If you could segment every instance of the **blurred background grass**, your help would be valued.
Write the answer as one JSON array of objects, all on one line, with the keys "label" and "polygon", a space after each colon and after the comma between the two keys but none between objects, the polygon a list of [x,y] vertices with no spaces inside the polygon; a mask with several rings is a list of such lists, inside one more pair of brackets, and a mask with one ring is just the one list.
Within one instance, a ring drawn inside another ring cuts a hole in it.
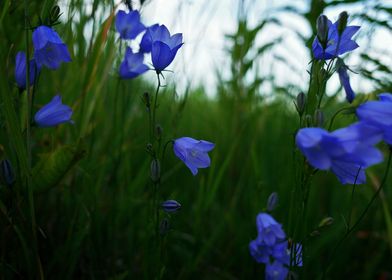
[{"label": "blurred background grass", "polygon": [[[237,30],[226,37],[229,72],[216,71],[217,84],[214,89],[203,86],[188,86],[179,94],[168,73],[167,85],[160,93],[158,119],[164,129],[164,139],[188,136],[217,143],[211,155],[212,165],[195,176],[169,150],[166,157],[160,194],[162,199],[177,199],[182,205],[182,210],[170,217],[171,230],[165,238],[161,264],[157,263],[152,246],[151,195],[149,172],[150,160],[146,153],[147,131],[147,114],[141,100],[142,92],[154,90],[155,80],[144,78],[128,81],[119,80],[115,71],[120,59],[120,45],[112,24],[116,3],[112,1],[94,1],[71,0],[59,4],[67,9],[56,29],[71,50],[73,61],[56,71],[42,70],[34,111],[49,101],[56,92],[60,92],[66,104],[73,104],[75,125],[33,130],[33,166],[43,158],[52,166],[49,155],[64,148],[69,159],[66,176],[55,179],[35,195],[37,223],[40,229],[39,250],[47,279],[151,279],[153,272],[163,264],[162,279],[252,279],[263,275],[263,267],[249,256],[248,242],[256,237],[255,216],[264,208],[268,195],[275,190],[281,199],[273,216],[287,228],[290,193],[294,184],[295,170],[293,137],[298,126],[298,120],[292,100],[304,85],[279,84],[275,82],[277,73],[260,75],[258,61],[273,54],[273,49],[283,45],[280,38],[256,45],[256,38],[271,24],[279,26],[282,12],[289,12],[304,19],[314,32],[316,19],[327,7],[346,9],[354,18],[358,18],[374,29],[383,28],[391,32],[392,8],[388,8],[385,1],[303,1],[308,11],[304,13],[291,6],[286,6],[272,15],[263,15],[257,25],[251,26],[247,19],[246,1],[240,1],[238,7]],[[340,249],[334,260],[330,279],[392,279],[392,257],[391,185],[389,180],[381,199],[374,205],[357,232]],[[336,222],[320,235],[311,239],[306,258],[308,279],[316,279],[327,264],[327,259],[332,247],[344,231],[343,215],[347,214],[352,187],[339,185],[335,176],[321,171],[315,176],[311,191],[309,227],[314,229],[324,217],[331,216]],[[24,26],[23,1],[4,0],[0,3],[1,61],[1,89],[16,98],[18,94],[13,78],[14,58],[17,51],[24,48],[23,34]],[[3,279],[26,278],[28,259],[6,216],[1,216],[1,274]],[[386,91],[392,92],[391,65],[382,57],[371,57],[364,46],[359,53],[361,60],[358,71],[361,78],[369,80],[373,94]],[[368,184],[357,187],[353,217],[357,217],[369,200],[383,173],[385,163],[368,170]],[[1,122],[0,141],[4,158],[10,158],[17,169],[18,165],[12,146],[13,139],[5,130],[6,120],[1,107]],[[29,8],[32,23],[37,22],[37,15],[45,16],[56,1],[30,1]],[[328,93],[326,116],[327,122],[337,109],[343,107],[340,90]],[[12,210],[13,204],[22,205],[26,202],[24,196],[15,199],[2,187],[1,200]],[[342,115],[334,125],[338,127],[356,120],[353,115]],[[351,13],[349,5],[366,4],[369,10]],[[301,38],[304,50],[310,44],[312,37]],[[13,220],[23,228],[24,218]],[[152,0],[134,4],[152,5]],[[358,101],[370,97],[359,95]]]}]

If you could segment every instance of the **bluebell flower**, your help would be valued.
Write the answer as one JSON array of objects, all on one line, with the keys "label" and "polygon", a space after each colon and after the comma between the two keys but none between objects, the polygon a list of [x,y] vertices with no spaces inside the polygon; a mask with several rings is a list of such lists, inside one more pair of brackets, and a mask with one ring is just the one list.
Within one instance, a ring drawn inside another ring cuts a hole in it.
[{"label": "bluebell flower", "polygon": [[[27,67],[26,62],[26,56],[25,52],[19,51],[16,56],[15,73],[15,79],[18,86],[22,90],[26,88],[26,71]],[[39,69],[34,58],[30,60],[29,64],[29,78],[30,82],[29,85],[31,85],[34,83],[35,79],[39,72]]]},{"label": "bluebell flower", "polygon": [[129,79],[134,78],[144,73],[150,69],[143,63],[144,61],[144,55],[141,53],[133,53],[131,49],[132,48],[127,47],[126,50],[125,54],[124,59],[121,64],[119,70],[120,77],[123,79]]},{"label": "bluebell flower", "polygon": [[280,224],[270,215],[266,213],[259,213],[256,219],[256,223],[258,231],[258,240],[261,242],[265,242],[266,245],[271,246],[282,240],[286,237],[281,224]]},{"label": "bluebell flower", "polygon": [[249,244],[249,248],[250,254],[254,259],[256,262],[265,264],[269,263],[271,254],[272,254],[272,248],[263,242],[258,241],[260,240],[254,239],[256,240],[252,240]]},{"label": "bluebell flower", "polygon": [[270,263],[266,265],[265,275],[265,279],[268,280],[285,280],[288,274],[289,270],[287,267],[280,262],[279,261],[275,261],[272,263]]},{"label": "bluebell flower", "polygon": [[271,248],[271,255],[274,259],[279,261],[281,263],[286,265],[290,265],[290,250],[288,247],[288,242],[289,241],[285,240],[275,244]]},{"label": "bluebell flower", "polygon": [[315,59],[320,60],[327,60],[338,57],[338,56],[353,50],[359,47],[357,43],[353,39],[352,41],[352,36],[359,30],[360,26],[347,26],[344,30],[340,36],[338,30],[339,21],[337,21],[333,24],[329,19],[328,21],[328,32],[327,45],[325,49],[324,49],[317,36],[315,38],[313,42],[312,47],[313,54]]},{"label": "bluebell flower", "polygon": [[117,14],[115,19],[115,23],[116,31],[120,34],[120,38],[123,39],[131,39],[129,40],[136,38],[136,36],[145,30],[145,26],[141,23],[140,19],[140,15],[138,11],[136,10],[131,11],[127,13],[121,9]]},{"label": "bluebell flower", "polygon": [[183,44],[182,40],[183,38],[182,34],[178,33],[171,36],[169,31],[165,25],[154,25],[149,27],[143,37],[140,46],[141,52],[147,52],[151,51],[152,61],[155,69],[158,73],[164,70],[168,66],[169,66],[174,59],[179,49]]},{"label": "bluebell flower", "polygon": [[344,65],[339,66],[337,70],[339,77],[340,82],[346,93],[346,100],[351,104],[355,97],[355,93],[351,87],[349,77],[347,73],[347,66],[343,64]]},{"label": "bluebell flower", "polygon": [[304,128],[299,130],[296,136],[296,143],[301,152],[307,159],[310,164],[314,167],[321,170],[331,170],[338,178],[342,184],[361,184],[366,182],[365,168],[382,161],[382,154],[378,149],[373,146],[382,139],[382,134],[380,130],[372,126],[366,124],[362,122],[358,122],[345,128],[339,129],[331,133],[321,128]]},{"label": "bluebell flower", "polygon": [[42,107],[35,115],[34,119],[37,126],[42,127],[51,127],[56,126],[63,123],[73,123],[71,118],[73,111],[69,106],[62,104],[61,97],[60,95],[56,95],[50,102]]},{"label": "bluebell flower", "polygon": [[356,113],[360,121],[364,122],[377,128],[382,131],[383,139],[387,144],[392,145],[392,93],[383,93],[378,95],[380,101],[369,101],[362,104],[357,108]]},{"label": "bluebell flower", "polygon": [[198,168],[206,168],[210,166],[210,159],[208,153],[210,151],[214,148],[215,144],[207,141],[201,140],[196,140],[192,138],[188,137],[182,137],[174,140],[173,149],[176,156],[185,163],[185,164],[191,171],[194,176],[198,173]]},{"label": "bluebell flower", "polygon": [[38,67],[41,68],[43,64],[50,69],[56,69],[60,66],[62,62],[70,62],[71,58],[66,45],[63,42],[59,36],[51,27],[45,26],[38,26],[33,32],[34,57],[36,60]]},{"label": "bluebell flower", "polygon": [[162,209],[166,212],[171,213],[178,211],[181,207],[181,204],[175,200],[165,200],[161,205]]}]

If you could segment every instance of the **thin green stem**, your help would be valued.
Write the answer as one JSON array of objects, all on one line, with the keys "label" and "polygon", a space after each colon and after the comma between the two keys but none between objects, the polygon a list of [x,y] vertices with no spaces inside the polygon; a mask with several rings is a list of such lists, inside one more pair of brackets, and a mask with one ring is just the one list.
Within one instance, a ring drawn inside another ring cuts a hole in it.
[{"label": "thin green stem", "polygon": [[348,227],[346,232],[343,236],[336,244],[330,256],[323,272],[322,279],[325,279],[328,272],[331,266],[331,262],[340,245],[346,240],[349,236],[357,227],[363,219],[372,205],[375,200],[376,200],[385,184],[389,173],[391,163],[392,155],[392,149],[390,148],[387,165],[383,178],[379,187],[372,197],[370,201],[362,212],[358,219],[357,220],[353,225],[354,226]]}]

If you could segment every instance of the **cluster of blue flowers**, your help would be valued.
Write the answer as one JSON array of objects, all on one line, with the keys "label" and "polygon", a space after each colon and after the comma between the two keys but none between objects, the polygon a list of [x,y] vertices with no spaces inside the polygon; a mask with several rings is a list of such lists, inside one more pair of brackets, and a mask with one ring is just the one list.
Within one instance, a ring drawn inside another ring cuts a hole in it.
[{"label": "cluster of blue flowers", "polygon": [[342,87],[343,87],[346,93],[346,98],[349,103],[352,103],[355,97],[355,94],[350,84],[349,77],[347,73],[348,68],[339,56],[342,55],[359,47],[359,46],[352,38],[360,28],[360,26],[347,26],[347,20],[348,16],[346,12],[340,13],[340,15],[338,20],[333,24],[325,15],[321,15],[318,19],[317,28],[318,33],[313,42],[312,48],[314,59],[327,61],[333,59],[337,59],[336,67]]},{"label": "cluster of blue flowers", "polygon": [[[38,27],[33,31],[32,38],[34,49],[34,56],[29,62],[29,85],[26,85],[26,80],[27,63],[26,54],[21,51],[16,54],[15,79],[18,87],[21,91],[34,84],[43,66],[44,66],[52,70],[58,69],[63,62],[70,62],[71,58],[66,45],[63,42],[58,34],[51,27],[42,25]],[[34,119],[36,125],[40,127],[51,127],[63,123],[72,123],[71,117],[73,112],[69,106],[62,104],[60,95],[56,95],[49,103],[44,106],[35,114]]]},{"label": "cluster of blue flowers", "polygon": [[[388,145],[392,144],[392,95],[388,93],[379,94],[380,101],[369,101],[362,104],[355,110],[359,121],[347,127],[330,132],[318,127],[301,128],[296,135],[296,144],[299,149],[313,167],[320,170],[331,170],[342,184],[362,184],[366,182],[365,169],[370,166],[382,162],[383,156],[380,150],[375,147],[383,139]],[[348,68],[338,56],[357,48],[358,44],[351,37],[359,30],[360,26],[347,26],[347,13],[343,12],[339,15],[339,20],[332,24],[325,15],[319,16],[317,27],[318,34],[314,40],[312,47],[315,60],[328,60],[337,58],[336,68],[342,85],[346,92],[346,98],[351,103],[356,95],[350,85],[347,72]]]},{"label": "cluster of blue flowers", "polygon": [[121,78],[126,79],[134,78],[144,73],[149,70],[148,66],[144,64],[144,58],[145,54],[151,53],[151,59],[155,71],[159,74],[171,64],[180,48],[183,44],[182,40],[183,38],[181,33],[170,35],[169,29],[164,25],[155,24],[149,27],[145,27],[141,20],[139,12],[136,10],[131,11],[128,13],[124,11],[120,10],[116,16],[115,24],[117,32],[120,34],[120,38],[124,40],[133,40],[140,34],[145,31],[140,43],[138,52],[135,53],[130,47],[126,47],[125,55],[119,69],[119,74]]},{"label": "cluster of blue flowers", "polygon": [[292,266],[302,266],[302,246],[299,244],[295,244],[293,248],[289,248],[289,243],[283,230],[282,225],[277,222],[269,213],[259,213],[256,219],[256,223],[258,234],[257,238],[249,243],[249,248],[251,256],[259,263],[262,263],[266,265],[265,274],[265,279],[270,280],[285,280],[289,272],[290,262]]}]

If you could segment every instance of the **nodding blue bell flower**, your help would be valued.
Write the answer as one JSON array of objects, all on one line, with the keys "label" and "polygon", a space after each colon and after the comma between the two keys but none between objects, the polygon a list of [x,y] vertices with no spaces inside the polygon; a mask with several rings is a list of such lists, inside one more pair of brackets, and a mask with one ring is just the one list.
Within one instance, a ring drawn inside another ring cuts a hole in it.
[{"label": "nodding blue bell flower", "polygon": [[256,223],[258,231],[258,238],[259,242],[264,242],[266,245],[271,246],[284,239],[285,239],[286,236],[282,228],[282,225],[277,222],[272,216],[266,213],[259,213],[256,220]]},{"label": "nodding blue bell flower", "polygon": [[6,159],[3,159],[0,163],[0,168],[1,172],[0,175],[3,182],[4,183],[8,186],[12,186],[15,181],[15,178],[12,166],[10,161]]},{"label": "nodding blue bell flower", "polygon": [[383,135],[383,139],[387,144],[392,145],[392,93],[383,93],[378,95],[379,99],[378,101],[368,101],[362,104],[357,108],[356,113],[360,121],[372,126],[381,130]]},{"label": "nodding blue bell flower", "polygon": [[268,263],[266,266],[265,273],[265,279],[268,280],[284,280],[286,279],[290,269],[280,262],[276,260],[272,263]]},{"label": "nodding blue bell flower", "polygon": [[121,64],[119,70],[119,74],[122,79],[131,79],[136,77],[144,73],[149,70],[148,66],[147,66],[143,63],[144,59],[144,55],[141,53],[133,53],[131,49],[132,48],[127,47],[126,50],[124,59]]},{"label": "nodding blue bell flower", "polygon": [[60,95],[56,95],[50,102],[42,107],[35,115],[34,119],[37,126],[42,127],[51,127],[56,126],[63,123],[73,123],[71,118],[73,111],[69,106],[62,104],[61,97]]},{"label": "nodding blue bell flower", "polygon": [[165,200],[161,205],[162,209],[166,212],[169,213],[173,213],[177,211],[181,208],[181,204],[175,200]]},{"label": "nodding blue bell flower", "polygon": [[63,42],[58,34],[50,27],[42,25],[36,28],[33,32],[34,57],[36,61],[39,68],[43,65],[50,69],[54,70],[60,67],[62,62],[70,62],[71,58],[66,45]]},{"label": "nodding blue bell flower", "polygon": [[131,11],[127,13],[121,9],[117,14],[115,19],[115,23],[116,31],[120,34],[120,38],[125,40],[127,39],[131,40],[137,37],[137,35],[144,31],[146,29],[144,25],[141,23],[140,19],[140,15],[138,11],[136,10]]},{"label": "nodding blue bell flower", "polygon": [[216,145],[208,141],[200,140],[196,140],[192,138],[188,137],[183,137],[175,140],[173,145],[173,149],[176,156],[185,163],[185,164],[191,171],[194,176],[198,173],[198,168],[206,168],[210,166],[210,158],[208,152],[212,150]]},{"label": "nodding blue bell flower", "polygon": [[312,47],[313,54],[315,59],[320,60],[327,60],[338,57],[338,56],[353,50],[360,46],[351,38],[360,28],[360,26],[345,26],[343,31],[340,33],[338,29],[339,27],[339,20],[332,24],[332,22],[328,19],[328,34],[326,42],[320,42],[319,36],[316,36],[313,42]]},{"label": "nodding blue bell flower", "polygon": [[141,42],[140,47],[141,52],[151,52],[152,60],[153,65],[157,73],[159,73],[172,63],[179,49],[183,45],[182,41],[183,37],[181,33],[178,33],[171,36],[169,31],[165,25],[154,25],[149,27],[143,37]]},{"label": "nodding blue bell flower", "polygon": [[[18,87],[22,90],[26,89],[26,71],[27,67],[26,62],[26,56],[25,52],[21,51],[19,51],[16,56],[15,73],[15,79]],[[29,61],[29,80],[30,80],[29,84],[30,86],[34,84],[35,79],[39,72],[39,69],[35,59],[34,58]]]},{"label": "nodding blue bell flower", "polygon": [[340,82],[345,91],[346,95],[346,100],[350,103],[352,103],[355,97],[355,93],[352,88],[350,83],[350,79],[347,72],[348,68],[344,63],[338,63],[337,66],[337,70],[339,77]]}]

